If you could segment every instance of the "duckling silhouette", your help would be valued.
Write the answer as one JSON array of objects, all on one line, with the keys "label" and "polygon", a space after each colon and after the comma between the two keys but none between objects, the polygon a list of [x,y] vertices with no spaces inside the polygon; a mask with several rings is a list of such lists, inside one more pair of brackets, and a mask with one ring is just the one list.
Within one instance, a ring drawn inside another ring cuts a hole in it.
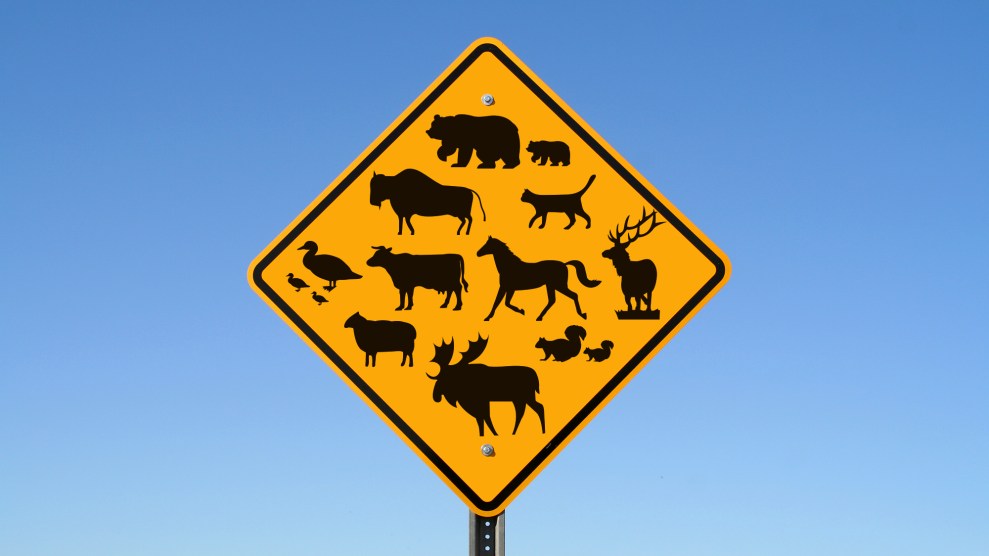
[{"label": "duckling silhouette", "polygon": [[316,301],[318,306],[319,306],[323,303],[328,301],[326,298],[319,294],[315,291],[313,291],[312,294],[312,298]]},{"label": "duckling silhouette", "polygon": [[287,275],[288,279],[288,283],[293,287],[296,288],[295,292],[299,292],[303,288],[308,288],[309,286],[305,281],[300,278],[296,278],[292,272]]},{"label": "duckling silhouette", "polygon": [[337,280],[359,279],[363,277],[353,272],[345,262],[334,256],[326,254],[317,254],[318,246],[314,241],[308,241],[298,249],[307,251],[303,258],[303,264],[312,274],[330,283],[322,288],[329,292],[335,288]]}]

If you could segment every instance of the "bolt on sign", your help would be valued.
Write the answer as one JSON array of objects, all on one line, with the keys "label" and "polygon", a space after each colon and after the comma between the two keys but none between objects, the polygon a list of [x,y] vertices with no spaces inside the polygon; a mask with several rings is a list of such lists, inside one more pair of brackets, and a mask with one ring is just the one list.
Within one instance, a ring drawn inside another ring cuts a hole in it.
[{"label": "bolt on sign", "polygon": [[448,485],[477,515],[496,516],[726,282],[730,269],[727,257],[500,42],[483,38],[469,47],[403,114],[257,257],[248,273],[253,288]]}]

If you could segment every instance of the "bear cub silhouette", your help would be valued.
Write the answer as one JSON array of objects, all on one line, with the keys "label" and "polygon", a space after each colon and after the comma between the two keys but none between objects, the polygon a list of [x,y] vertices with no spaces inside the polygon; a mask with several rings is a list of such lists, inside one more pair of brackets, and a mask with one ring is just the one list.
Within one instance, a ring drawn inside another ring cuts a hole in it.
[{"label": "bear cub silhouette", "polygon": [[507,118],[500,116],[472,116],[463,114],[451,116],[435,115],[427,134],[430,138],[440,140],[442,144],[437,151],[438,158],[445,162],[448,156],[457,153],[457,160],[452,167],[465,167],[470,161],[474,150],[481,162],[478,168],[495,168],[495,164],[499,159],[503,161],[505,169],[515,168],[520,162],[520,141],[517,127]]},{"label": "bear cub silhouette", "polygon": [[559,141],[530,141],[527,147],[527,152],[532,153],[532,162],[539,160],[538,165],[546,165],[547,159],[551,160],[551,166],[557,166],[561,164],[567,167],[570,163],[570,150],[566,143]]}]

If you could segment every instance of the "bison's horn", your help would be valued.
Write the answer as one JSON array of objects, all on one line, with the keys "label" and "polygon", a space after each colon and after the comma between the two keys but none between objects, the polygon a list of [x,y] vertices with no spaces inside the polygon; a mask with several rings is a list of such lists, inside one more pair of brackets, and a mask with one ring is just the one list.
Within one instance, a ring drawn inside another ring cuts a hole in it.
[{"label": "bison's horn", "polygon": [[427,377],[433,380],[437,380],[439,376],[440,373],[436,373],[438,374],[435,376],[428,374],[430,373],[425,373]]}]

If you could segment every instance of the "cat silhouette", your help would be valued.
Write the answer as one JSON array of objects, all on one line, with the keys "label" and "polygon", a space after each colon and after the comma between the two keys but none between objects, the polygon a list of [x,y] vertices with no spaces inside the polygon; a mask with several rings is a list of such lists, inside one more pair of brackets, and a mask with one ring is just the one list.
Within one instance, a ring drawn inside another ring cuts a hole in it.
[{"label": "cat silhouette", "polygon": [[596,176],[592,175],[584,188],[574,193],[554,195],[546,195],[533,193],[529,189],[525,189],[521,197],[522,202],[531,204],[535,210],[535,214],[529,222],[529,229],[537,219],[541,218],[540,229],[545,227],[548,213],[557,212],[566,214],[570,221],[563,229],[570,229],[576,222],[575,214],[581,216],[587,223],[586,228],[591,228],[591,219],[582,206],[582,197],[592,184]]}]

